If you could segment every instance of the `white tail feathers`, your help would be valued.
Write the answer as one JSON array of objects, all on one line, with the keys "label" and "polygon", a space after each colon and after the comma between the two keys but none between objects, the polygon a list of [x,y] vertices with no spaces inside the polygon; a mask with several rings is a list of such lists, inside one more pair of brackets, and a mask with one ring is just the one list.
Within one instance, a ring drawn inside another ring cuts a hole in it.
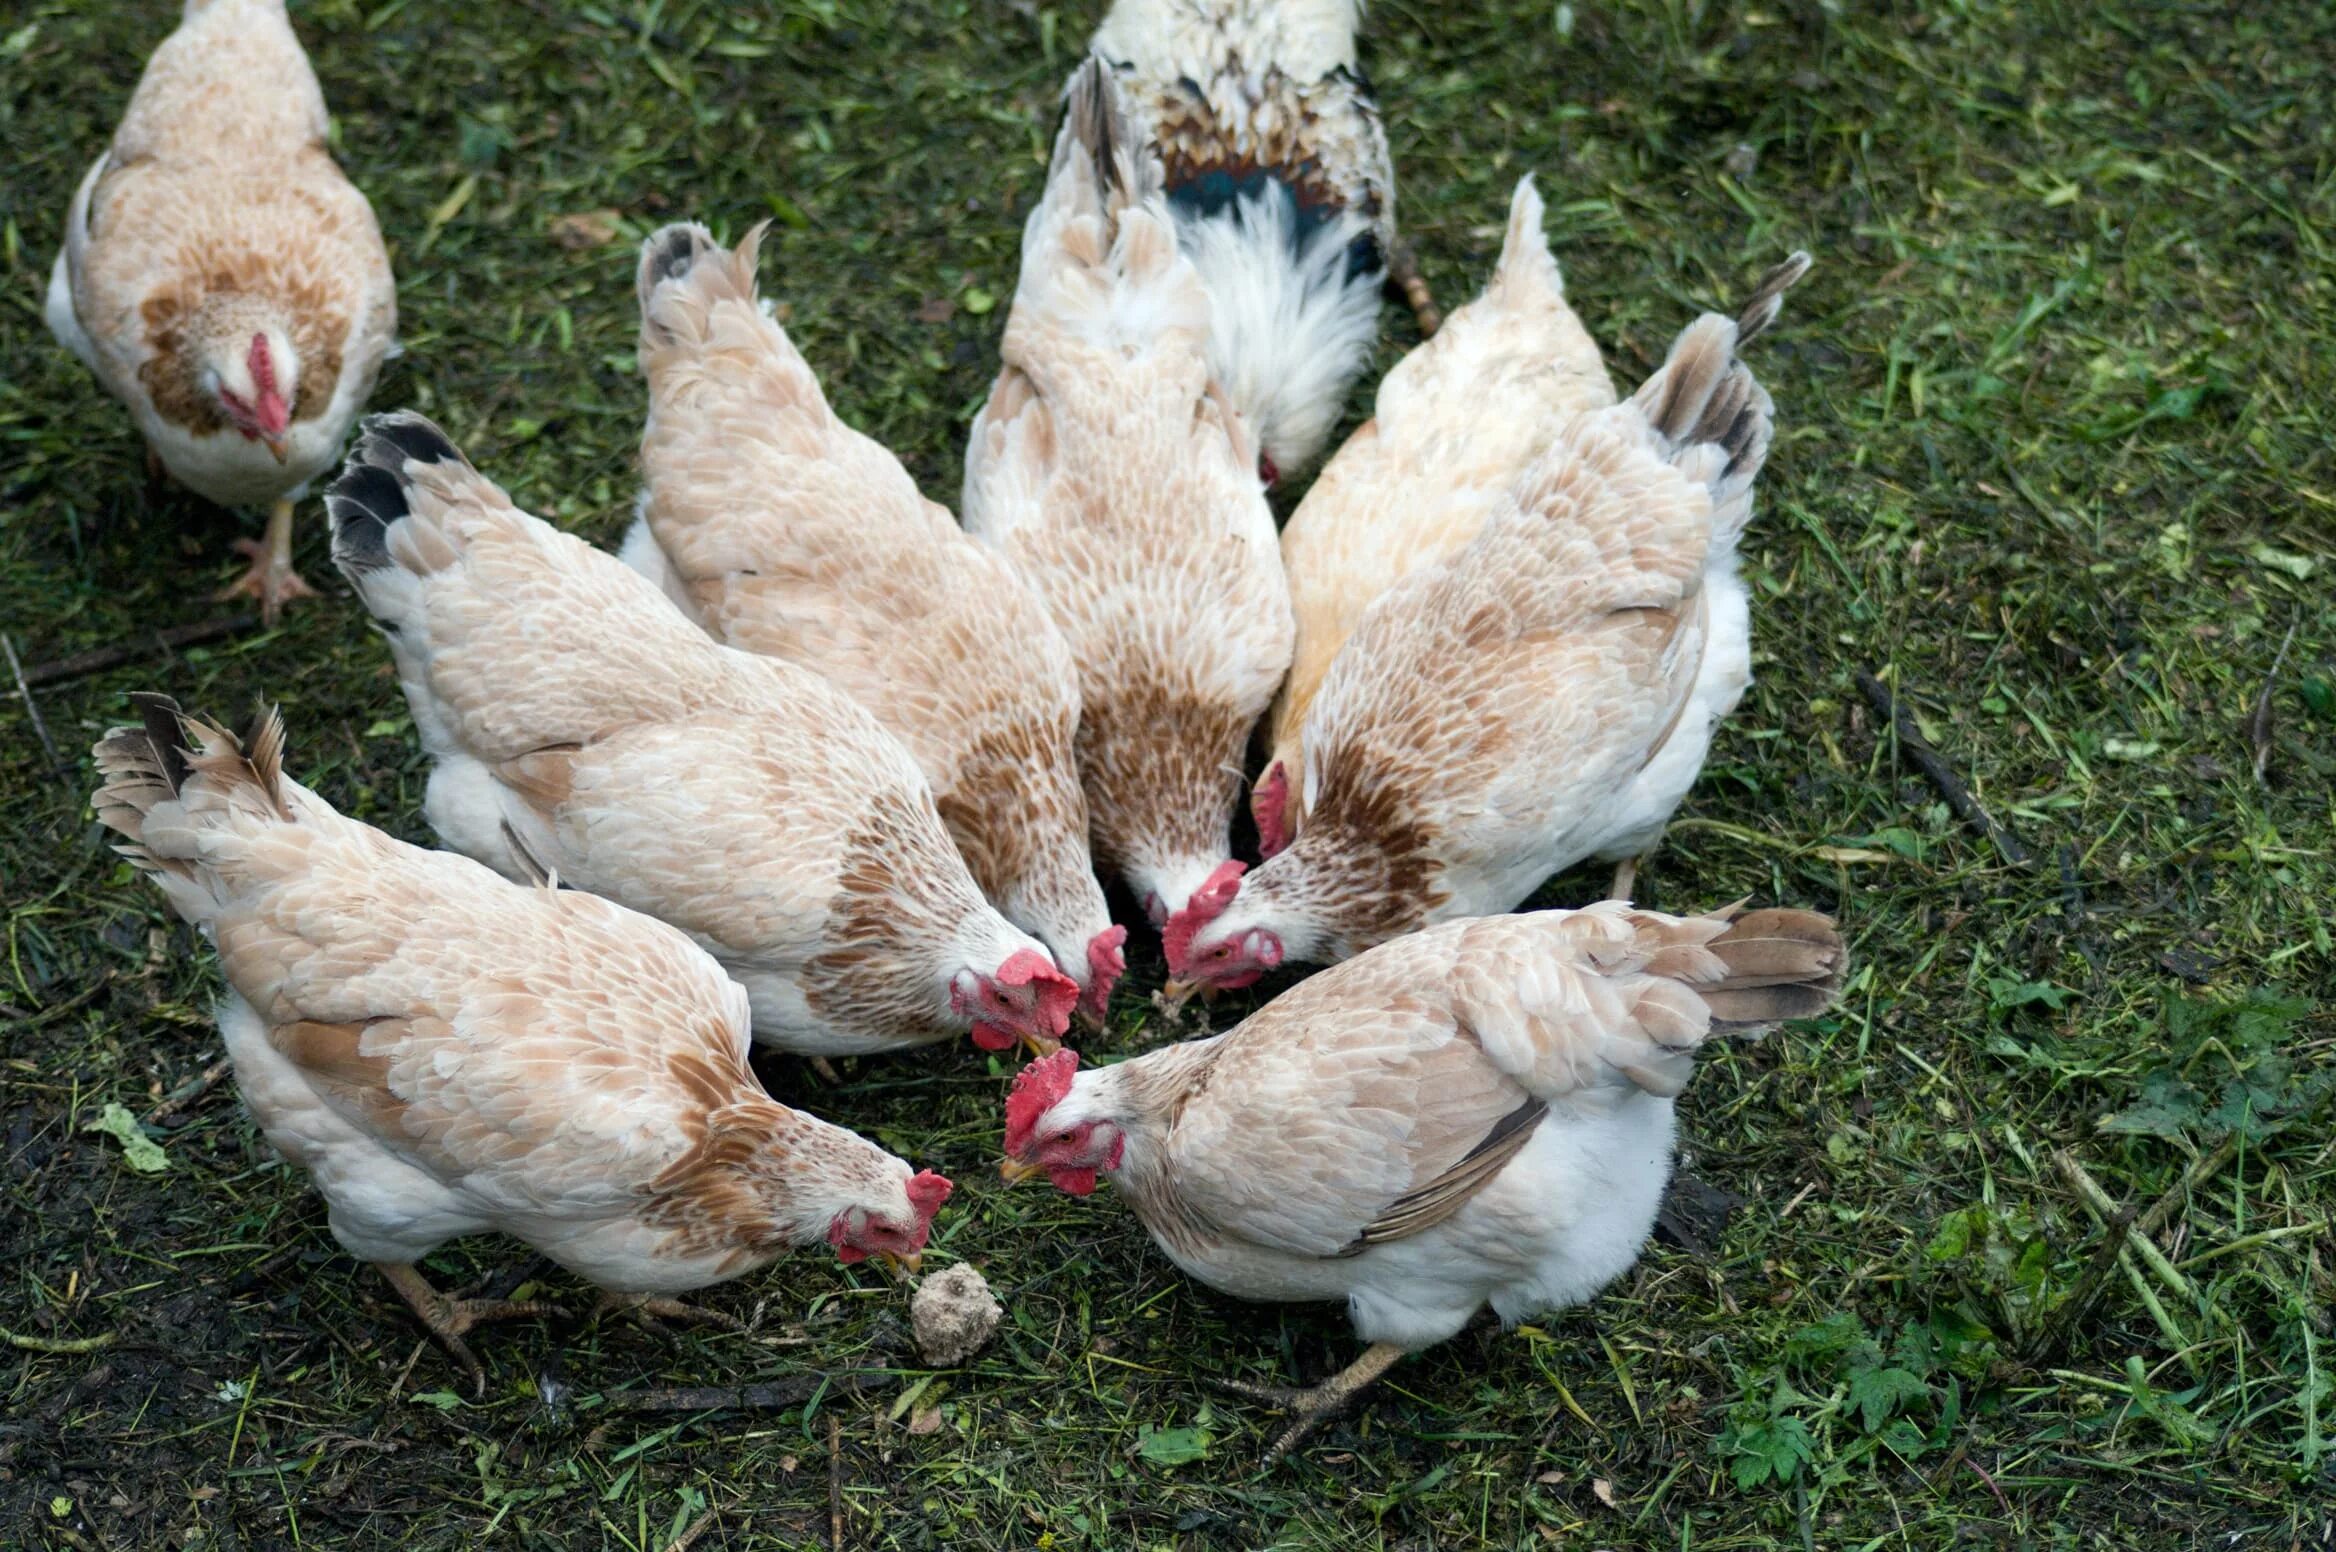
[{"label": "white tail feathers", "polygon": [[1545,229],[1545,208],[1533,175],[1527,174],[1520,179],[1513,194],[1503,246],[1492,281],[1486,287],[1487,294],[1523,289],[1547,292],[1562,299],[1564,292],[1562,272],[1550,250]]}]

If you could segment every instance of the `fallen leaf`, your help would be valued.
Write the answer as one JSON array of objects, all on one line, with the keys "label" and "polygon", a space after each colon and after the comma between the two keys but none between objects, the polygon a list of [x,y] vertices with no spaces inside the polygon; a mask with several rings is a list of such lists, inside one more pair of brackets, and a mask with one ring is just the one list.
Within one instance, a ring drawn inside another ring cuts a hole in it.
[{"label": "fallen leaf", "polygon": [[1593,1494],[1601,1504],[1610,1509],[1617,1509],[1616,1497],[1610,1481],[1602,1478],[1593,1479],[1592,1488]]},{"label": "fallen leaf", "polygon": [[927,297],[915,311],[914,316],[917,321],[928,324],[944,324],[953,319],[957,305],[947,297]]},{"label": "fallen leaf", "polygon": [[549,224],[549,235],[558,246],[573,252],[605,246],[619,235],[621,216],[617,210],[604,208],[553,217]]},{"label": "fallen leaf", "polygon": [[1560,1484],[1567,1480],[1566,1475],[1562,1470],[1550,1469],[1538,1473],[1534,1479],[1537,1483],[1545,1485],[1555,1485]]},{"label": "fallen leaf", "polygon": [[1859,848],[1824,846],[1813,849],[1812,855],[1819,859],[1842,864],[1893,864],[1903,859],[1891,852]]},{"label": "fallen leaf", "polygon": [[115,1138],[122,1144],[124,1161],[137,1173],[152,1174],[168,1171],[169,1162],[164,1150],[145,1133],[134,1115],[119,1103],[109,1103],[97,1118],[85,1124],[82,1130],[100,1132]]},{"label": "fallen leaf", "polygon": [[926,1406],[916,1410],[907,1426],[906,1432],[913,1436],[927,1436],[939,1432],[942,1426],[941,1412],[938,1406]]},{"label": "fallen leaf", "polygon": [[1208,1430],[1190,1427],[1154,1430],[1147,1427],[1142,1432],[1135,1452],[1154,1465],[1175,1466],[1191,1463],[1205,1457],[1213,1440]]}]

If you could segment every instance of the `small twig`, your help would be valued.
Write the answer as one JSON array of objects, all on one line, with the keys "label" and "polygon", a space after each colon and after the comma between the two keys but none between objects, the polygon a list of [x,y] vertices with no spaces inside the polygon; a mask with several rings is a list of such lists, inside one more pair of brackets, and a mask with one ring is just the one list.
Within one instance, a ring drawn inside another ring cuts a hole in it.
[{"label": "small twig", "polygon": [[843,1512],[840,1446],[840,1420],[831,1411],[828,1416],[828,1480],[829,1502],[829,1552],[843,1552]]},{"label": "small twig", "polygon": [[686,1552],[700,1540],[726,1505],[710,1506],[694,1520],[677,1536],[664,1547],[663,1552]]},{"label": "small twig", "polygon": [[793,1376],[777,1381],[736,1386],[661,1387],[610,1393],[605,1397],[609,1410],[621,1412],[651,1412],[784,1409],[802,1405],[824,1389],[854,1393],[877,1388],[898,1378],[891,1370],[863,1369],[829,1375],[817,1374]]},{"label": "small twig", "polygon": [[12,640],[6,633],[0,633],[0,651],[4,651],[20,697],[38,738],[48,757],[52,771],[61,771],[66,768],[33,695]]},{"label": "small twig", "polygon": [[29,1015],[24,1026],[27,1031],[46,1025],[85,1005],[108,987],[114,978],[110,970],[69,998],[34,1010]]},{"label": "small twig", "polygon": [[199,1075],[182,1083],[168,1093],[143,1119],[146,1124],[152,1124],[171,1116],[205,1094],[233,1069],[230,1059],[223,1058],[204,1069]]},{"label": "small twig", "polygon": [[38,664],[25,671],[22,682],[36,687],[80,678],[126,664],[149,655],[166,655],[182,648],[204,644],[236,634],[258,623],[257,615],[245,613],[169,628],[128,643],[76,653],[49,663]]},{"label": "small twig", "polygon": [[109,1332],[86,1338],[52,1338],[19,1333],[0,1327],[0,1337],[13,1347],[25,1351],[59,1356],[87,1354],[109,1347],[118,1339],[116,1333]]},{"label": "small twig", "polygon": [[1960,819],[1992,842],[2008,864],[2024,868],[2032,865],[2030,854],[2018,839],[1987,812],[1944,758],[1927,742],[1911,715],[1898,702],[1892,691],[1870,672],[1860,668],[1854,672],[1860,690],[1879,715],[1891,724],[1904,755],[1920,770]]},{"label": "small twig", "polygon": [[2300,618],[2291,623],[2266,677],[2248,722],[2248,732],[2251,748],[2253,772],[2258,784],[2266,784],[2270,759],[2273,752],[2274,718],[2273,710],[2274,696],[2279,674],[2300,625]]},{"label": "small twig", "polygon": [[2086,1317],[2097,1300],[2110,1270],[2123,1258],[2130,1243],[2146,1244],[2155,1253],[2154,1237],[2189,1198],[2191,1192],[2227,1165],[2236,1152],[2235,1135],[2195,1161],[2147,1210],[2137,1214],[2132,1205],[2116,1210],[2100,1187],[2067,1149],[2054,1150],[2053,1160],[2057,1171],[2104,1221],[2104,1238],[2070,1292],[2055,1308],[2026,1350],[2031,1361],[2059,1348],[2074,1325]]}]

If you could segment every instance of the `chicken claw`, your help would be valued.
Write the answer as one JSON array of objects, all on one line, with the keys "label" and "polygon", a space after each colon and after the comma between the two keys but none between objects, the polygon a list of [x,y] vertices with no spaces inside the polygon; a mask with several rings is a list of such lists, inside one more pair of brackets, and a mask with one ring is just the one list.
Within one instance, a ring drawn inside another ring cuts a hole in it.
[{"label": "chicken claw", "polygon": [[488,1321],[531,1317],[566,1318],[564,1308],[546,1300],[449,1299],[435,1290],[413,1265],[400,1263],[374,1263],[387,1280],[446,1351],[470,1377],[474,1396],[485,1395],[485,1377],[483,1368],[462,1337],[475,1326]]},{"label": "chicken claw", "polygon": [[1260,1459],[1260,1468],[1271,1468],[1326,1420],[1338,1414],[1406,1354],[1406,1349],[1393,1343],[1373,1343],[1349,1366],[1312,1388],[1259,1385],[1241,1381],[1214,1379],[1208,1381],[1214,1388],[1294,1414],[1293,1420],[1275,1439]]}]

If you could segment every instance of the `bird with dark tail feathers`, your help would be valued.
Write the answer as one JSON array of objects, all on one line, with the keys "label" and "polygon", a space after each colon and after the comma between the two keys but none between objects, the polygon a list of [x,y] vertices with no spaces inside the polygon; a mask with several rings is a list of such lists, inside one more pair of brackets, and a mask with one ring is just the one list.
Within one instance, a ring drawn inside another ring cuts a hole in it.
[{"label": "bird with dark tail feathers", "polygon": [[1354,48],[1361,0],[1116,0],[1090,45],[1117,77],[1135,135],[1156,155],[1181,244],[1201,274],[1212,304],[1210,365],[1257,435],[1260,476],[1268,486],[1307,471],[1320,455],[1376,342],[1380,294],[1393,281],[1413,309],[1423,335],[1435,333],[1439,317],[1396,226],[1393,173],[1384,129]]},{"label": "bird with dark tail feathers", "polygon": [[464,857],[414,847],[346,817],[283,773],[284,726],[269,710],[240,738],[145,694],[142,726],[114,728],[96,747],[98,819],[123,839],[119,849],[216,948],[227,987],[217,1017],[243,1101],[273,1147],[313,1177],[340,1245],[375,1266],[484,1393],[484,1371],[464,1338],[480,1322],[558,1312],[542,1300],[451,1299],[434,1290],[417,1265],[448,1239],[489,1230],[505,1231],[605,1291],[604,1303],[642,1315],[737,1324],[675,1297],[743,1274],[794,1248],[830,1244],[843,1260],[917,1261],[949,1185],[844,1130],[771,1101],[749,1069],[746,997],[713,960],[680,932],[584,893],[512,884]]},{"label": "bird with dark tail feathers", "polygon": [[982,897],[938,815],[930,786],[906,749],[835,685],[802,667],[720,645],[679,612],[648,577],[521,510],[420,415],[370,416],[344,473],[327,494],[336,561],[386,634],[424,747],[433,761],[423,812],[445,843],[519,880],[539,861],[560,878],[683,928],[739,977],[752,1001],[756,1039],[808,1055],[866,1054],[970,1036],[984,1048],[1052,1050],[1066,1029],[1079,991],[1039,942],[1009,923]]}]

